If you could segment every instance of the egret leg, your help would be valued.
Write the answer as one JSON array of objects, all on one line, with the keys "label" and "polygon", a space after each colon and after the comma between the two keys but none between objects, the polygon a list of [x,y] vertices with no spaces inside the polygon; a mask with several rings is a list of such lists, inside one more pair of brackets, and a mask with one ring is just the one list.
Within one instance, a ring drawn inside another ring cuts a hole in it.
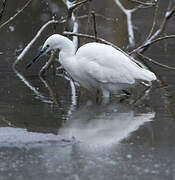
[{"label": "egret leg", "polygon": [[102,90],[102,96],[103,94],[102,98],[102,102],[100,102],[104,105],[109,103],[110,101],[110,91],[109,91],[105,89]]},{"label": "egret leg", "polygon": [[96,94],[96,102],[98,105],[101,101],[101,92],[98,88]]},{"label": "egret leg", "polygon": [[110,92],[108,90],[104,89],[102,89],[102,93],[103,97],[108,98],[110,97]]},{"label": "egret leg", "polygon": [[122,91],[128,96],[131,96],[131,93],[128,91],[123,89]]}]

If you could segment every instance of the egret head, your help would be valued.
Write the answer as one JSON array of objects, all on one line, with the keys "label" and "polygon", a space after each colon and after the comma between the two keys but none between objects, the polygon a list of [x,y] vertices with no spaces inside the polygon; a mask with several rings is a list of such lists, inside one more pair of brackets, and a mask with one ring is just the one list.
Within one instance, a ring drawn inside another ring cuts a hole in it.
[{"label": "egret head", "polygon": [[42,48],[38,54],[32,61],[27,64],[26,69],[30,67],[41,55],[43,55],[52,50],[59,49],[60,51],[62,50],[67,54],[71,54],[71,55],[75,54],[75,48],[73,42],[67,38],[61,35],[57,34],[54,34],[50,36],[45,42]]},{"label": "egret head", "polygon": [[42,52],[43,50],[43,54],[45,54],[50,51],[56,49],[57,49],[57,44],[59,43],[55,42],[55,38],[53,36],[55,35],[53,35],[49,37],[45,42],[41,50]]},{"label": "egret head", "polygon": [[45,42],[42,48],[38,54],[31,60],[33,61],[31,61],[27,64],[26,69],[27,69],[35,62],[37,61],[35,60],[38,60],[40,56],[44,55],[50,51],[56,49],[56,44],[51,35]]}]

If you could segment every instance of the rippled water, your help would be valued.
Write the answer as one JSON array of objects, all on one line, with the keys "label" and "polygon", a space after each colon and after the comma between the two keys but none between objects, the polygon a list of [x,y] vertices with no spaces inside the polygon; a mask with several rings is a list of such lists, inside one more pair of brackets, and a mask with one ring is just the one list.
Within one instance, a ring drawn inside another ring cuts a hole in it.
[{"label": "rippled water", "polygon": [[[163,87],[157,82],[143,97],[144,89],[138,89],[131,98],[121,101],[121,97],[113,97],[110,103],[104,104],[95,103],[95,98],[90,98],[86,91],[83,96],[78,93],[75,95],[70,82],[59,74],[55,77],[53,77],[52,69],[48,72],[46,80],[42,79],[38,76],[38,72],[48,57],[44,57],[33,67],[27,71],[25,69],[25,64],[37,53],[38,49],[45,39],[54,32],[53,26],[49,26],[26,55],[22,62],[15,69],[11,66],[21,51],[32,38],[42,24],[48,20],[55,14],[59,17],[66,14],[66,9],[63,3],[55,1],[34,1],[30,7],[13,22],[1,30],[0,59],[0,180],[15,179],[30,179],[34,180],[57,179],[101,179],[127,179],[131,180],[142,179],[175,179],[175,165],[174,161],[175,143],[175,121],[174,104],[175,100],[174,95],[175,84],[174,77],[175,72],[166,70],[154,65],[149,64],[150,68],[158,75],[163,83]],[[96,12],[110,18],[117,18],[117,21],[106,21],[101,17],[97,17],[97,31],[99,36],[116,44],[123,49],[127,48],[128,43],[126,18],[113,1],[104,1],[101,3],[94,1],[93,7]],[[174,56],[174,39],[158,43],[153,46],[146,51],[147,55],[158,60],[162,63],[175,67]],[[133,20],[136,42],[140,42],[144,40],[145,36],[149,31],[152,23],[147,20],[152,18],[152,10],[144,9],[134,13]],[[3,20],[14,14],[18,8],[22,6],[25,2],[21,1],[9,3]],[[167,26],[167,32],[171,33],[175,32],[174,16]],[[79,23],[80,32],[87,28],[85,19]],[[55,28],[58,33],[63,31],[64,27],[60,25]],[[80,14],[87,12],[85,7],[81,9]],[[166,3],[162,1],[162,12],[163,7]],[[81,40],[82,45],[86,40]]]}]

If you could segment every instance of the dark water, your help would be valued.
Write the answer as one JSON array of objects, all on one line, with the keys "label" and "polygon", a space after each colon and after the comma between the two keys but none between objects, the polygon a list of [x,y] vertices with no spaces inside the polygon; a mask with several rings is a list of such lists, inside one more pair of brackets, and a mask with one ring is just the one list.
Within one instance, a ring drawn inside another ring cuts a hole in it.
[{"label": "dark water", "polygon": [[[25,64],[34,56],[45,39],[55,31],[52,25],[47,28],[42,34],[38,40],[15,69],[13,69],[12,65],[21,51],[33,37],[41,26],[55,14],[59,17],[66,14],[66,8],[62,1],[51,1],[35,1],[14,21],[11,24],[0,30],[0,52],[3,52],[0,56],[0,180],[23,179],[41,180],[51,179],[49,180],[64,179],[69,180],[90,179],[127,179],[131,180],[142,179],[155,179],[159,180],[170,179],[175,179],[175,162],[174,158],[175,146],[175,117],[174,106],[175,100],[174,95],[175,83],[174,78],[175,72],[164,69],[149,63],[150,68],[160,77],[163,87],[159,83],[155,83],[152,88],[143,95],[142,89],[129,99],[120,102],[117,98],[113,98],[109,104],[96,104],[93,99],[86,95],[80,96],[80,94],[75,95],[70,82],[59,75],[54,78],[51,69],[48,73],[46,81],[39,78],[38,73],[41,67],[45,62],[48,57],[44,57],[33,67],[27,71],[25,69]],[[113,1],[103,1],[100,3],[95,0],[92,8],[98,13],[110,18],[117,18],[116,23],[112,20],[106,21],[101,17],[97,17],[97,31],[99,36],[116,44],[123,49],[126,49],[128,45],[127,25],[125,16]],[[174,56],[174,40],[172,39],[153,45],[145,53],[149,56],[157,60],[162,63],[175,67]],[[137,10],[133,15],[133,21],[136,44],[142,42],[148,33],[152,22],[151,20],[153,13],[152,9]],[[18,1],[8,2],[6,11],[2,21],[13,15],[19,7],[23,7],[24,1]],[[175,32],[174,17],[172,17],[167,27],[166,31],[170,34]],[[79,32],[87,30],[87,19],[79,21]],[[162,0],[161,4],[160,21],[167,3]],[[56,32],[61,33],[64,29],[62,25],[56,27]],[[86,13],[86,7],[82,7],[79,13],[82,15]],[[126,6],[129,3],[124,2]],[[81,43],[85,42],[81,39]]]}]

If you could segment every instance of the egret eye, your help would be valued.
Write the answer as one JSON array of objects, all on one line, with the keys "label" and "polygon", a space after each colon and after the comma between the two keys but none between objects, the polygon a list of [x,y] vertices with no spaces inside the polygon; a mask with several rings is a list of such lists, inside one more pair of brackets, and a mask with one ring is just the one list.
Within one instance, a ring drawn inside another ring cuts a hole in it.
[{"label": "egret eye", "polygon": [[49,44],[48,45],[47,43],[46,48],[49,48]]}]

